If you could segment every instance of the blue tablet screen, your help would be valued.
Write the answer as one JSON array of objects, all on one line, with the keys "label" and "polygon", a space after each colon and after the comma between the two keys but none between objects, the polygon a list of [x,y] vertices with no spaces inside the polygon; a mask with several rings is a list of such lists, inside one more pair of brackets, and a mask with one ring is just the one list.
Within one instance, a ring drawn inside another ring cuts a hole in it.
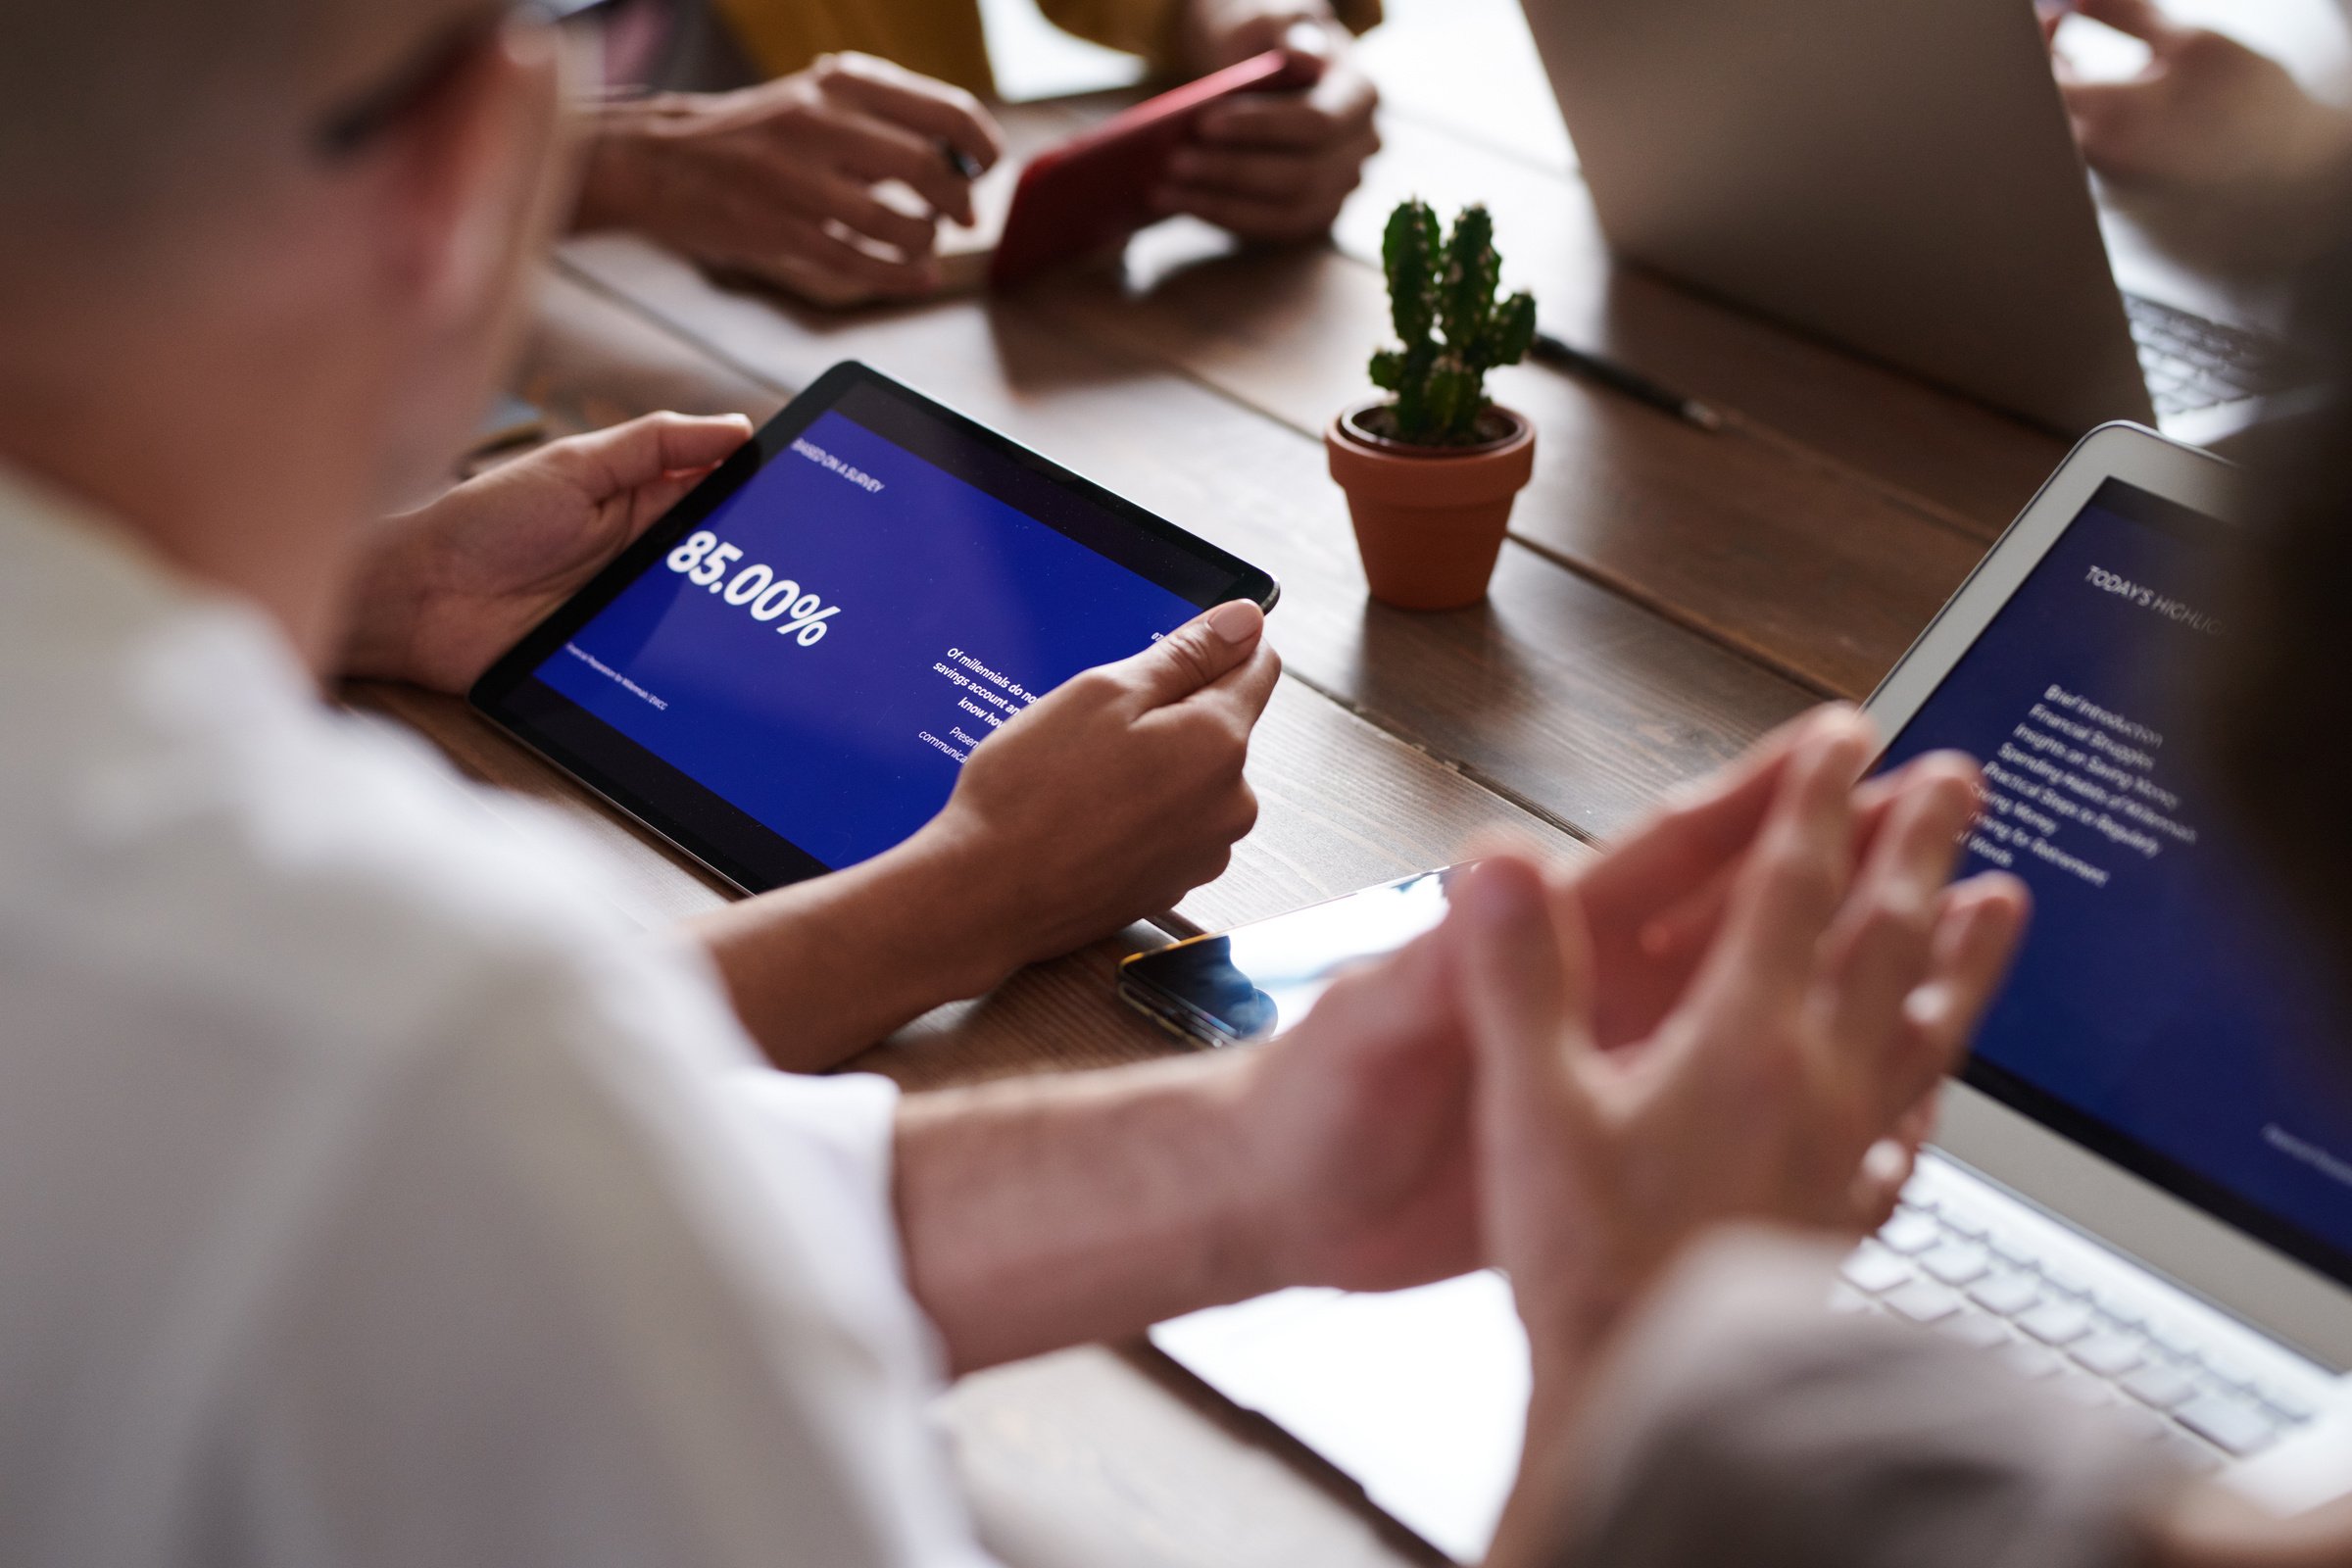
[{"label": "blue tablet screen", "polygon": [[[943,808],[969,752],[1035,700],[1085,668],[1131,656],[1200,612],[1197,603],[1163,585],[1188,565],[1172,551],[1152,579],[1086,541],[1088,518],[1054,487],[867,393],[862,423],[853,398],[826,412],[536,668],[535,680],[826,867],[849,866],[906,839]],[[898,421],[897,441],[871,427]]]}]

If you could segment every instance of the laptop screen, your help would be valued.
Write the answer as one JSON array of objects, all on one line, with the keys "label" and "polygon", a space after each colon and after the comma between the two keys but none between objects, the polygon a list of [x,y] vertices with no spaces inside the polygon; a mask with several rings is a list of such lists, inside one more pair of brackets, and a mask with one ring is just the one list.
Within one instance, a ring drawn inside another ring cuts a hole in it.
[{"label": "laptop screen", "polygon": [[2005,868],[2033,887],[2036,914],[2010,985],[1990,1012],[1965,1078],[1976,1087],[2336,1279],[2352,1284],[2352,1040],[2322,963],[2230,829],[2195,757],[2198,672],[2232,634],[2213,601],[2227,544],[2223,524],[2124,482],[2109,479],[1893,743],[1887,766],[1945,746],[1971,752],[1986,762],[1987,806],[1968,844],[1965,871]]}]

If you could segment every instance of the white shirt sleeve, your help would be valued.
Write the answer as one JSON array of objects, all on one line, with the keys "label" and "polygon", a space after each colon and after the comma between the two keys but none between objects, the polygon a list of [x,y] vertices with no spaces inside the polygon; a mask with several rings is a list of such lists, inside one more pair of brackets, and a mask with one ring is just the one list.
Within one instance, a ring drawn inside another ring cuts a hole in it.
[{"label": "white shirt sleeve", "polygon": [[283,1565],[663,1565],[667,1568],[956,1568],[981,1562],[925,1410],[939,1378],[930,1333],[904,1288],[889,1195],[893,1089],[880,1079],[798,1080],[751,1066],[713,987],[669,956],[642,951],[497,976],[454,1017],[444,1039],[346,1102],[363,1108],[320,1154],[318,1186],[239,1365],[224,1380],[218,1458],[197,1533],[225,1560]]}]

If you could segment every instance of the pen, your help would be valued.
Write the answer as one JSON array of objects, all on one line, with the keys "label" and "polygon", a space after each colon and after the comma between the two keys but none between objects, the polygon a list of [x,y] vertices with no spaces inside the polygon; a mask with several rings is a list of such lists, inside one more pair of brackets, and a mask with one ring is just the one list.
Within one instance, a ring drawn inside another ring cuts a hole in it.
[{"label": "pen", "polygon": [[967,181],[977,181],[985,172],[978,161],[952,142],[942,139],[939,144],[944,158],[950,169]]},{"label": "pen", "polygon": [[1668,388],[1616,362],[1571,346],[1550,334],[1538,332],[1531,349],[1534,358],[1599,384],[1710,433],[1722,429],[1725,422],[1721,414],[1710,405]]}]

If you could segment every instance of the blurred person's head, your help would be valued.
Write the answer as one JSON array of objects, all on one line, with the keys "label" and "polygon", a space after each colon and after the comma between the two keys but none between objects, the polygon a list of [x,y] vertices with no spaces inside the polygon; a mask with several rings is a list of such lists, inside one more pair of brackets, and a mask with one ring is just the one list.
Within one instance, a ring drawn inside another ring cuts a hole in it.
[{"label": "blurred person's head", "polygon": [[514,21],[510,0],[24,0],[0,10],[0,461],[111,512],[189,572],[259,599],[313,653],[327,645],[342,573],[366,522],[427,483],[462,445],[511,349],[526,276],[564,197],[559,49],[547,29]]},{"label": "blurred person's head", "polygon": [[2327,406],[2279,426],[2271,437],[2248,445],[2246,458],[2267,501],[2240,577],[2228,658],[2211,718],[2239,818],[2329,945],[2324,954],[2340,981],[2352,976],[2352,244],[2315,270],[2306,290],[2301,333],[2310,347],[2328,356],[2336,393]]}]

